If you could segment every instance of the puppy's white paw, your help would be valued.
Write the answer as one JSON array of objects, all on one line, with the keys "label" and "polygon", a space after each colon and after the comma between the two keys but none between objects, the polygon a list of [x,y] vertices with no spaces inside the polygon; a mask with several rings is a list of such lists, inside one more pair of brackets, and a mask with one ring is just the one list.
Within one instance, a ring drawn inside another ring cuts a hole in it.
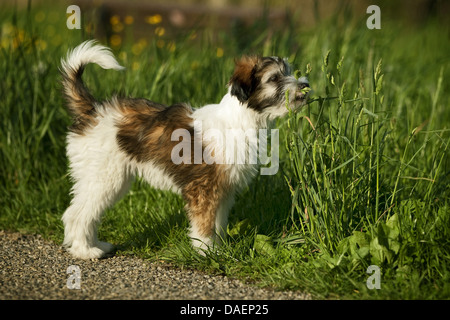
[{"label": "puppy's white paw", "polygon": [[217,237],[213,237],[211,238],[191,238],[191,242],[194,249],[194,250],[202,256],[206,256],[207,253],[213,253],[217,254],[219,252],[221,245],[221,241],[215,238]]},{"label": "puppy's white paw", "polygon": [[73,246],[68,249],[68,251],[73,257],[86,260],[91,259],[98,259],[103,257],[109,252],[110,252],[115,248],[112,244],[104,242],[98,242],[97,244],[98,246],[91,247],[72,245]]}]

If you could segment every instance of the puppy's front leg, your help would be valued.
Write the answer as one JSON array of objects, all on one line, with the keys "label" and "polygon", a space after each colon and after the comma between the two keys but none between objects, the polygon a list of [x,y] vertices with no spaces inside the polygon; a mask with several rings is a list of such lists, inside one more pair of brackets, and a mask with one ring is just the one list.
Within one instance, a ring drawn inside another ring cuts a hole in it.
[{"label": "puppy's front leg", "polygon": [[[193,181],[183,190],[183,196],[186,202],[186,209],[190,223],[190,231],[189,235],[192,240],[192,246],[202,254],[204,254],[204,250],[209,249],[218,244],[216,240],[217,237],[216,232],[216,220],[218,212],[223,216],[220,218],[225,220],[220,222],[226,223],[226,214],[219,212],[224,209],[222,204],[226,198],[223,196],[223,192],[219,191],[221,187],[215,183],[218,180],[212,181],[207,179],[202,181]],[[222,228],[227,226],[221,225]],[[229,207],[227,204],[227,210]]]},{"label": "puppy's front leg", "polygon": [[213,247],[215,240],[215,228],[216,210],[217,206],[212,203],[211,199],[207,199],[203,195],[199,197],[188,195],[189,199],[187,201],[186,208],[190,224],[190,230],[189,235],[191,239],[193,247],[201,254],[204,254],[204,250],[207,250]]}]

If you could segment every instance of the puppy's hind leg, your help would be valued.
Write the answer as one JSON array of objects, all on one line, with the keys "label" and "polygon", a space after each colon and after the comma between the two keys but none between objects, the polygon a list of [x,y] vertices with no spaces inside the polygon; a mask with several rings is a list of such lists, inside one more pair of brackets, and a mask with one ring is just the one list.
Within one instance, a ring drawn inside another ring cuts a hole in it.
[{"label": "puppy's hind leg", "polygon": [[131,179],[122,179],[122,181],[115,181],[121,183],[114,188],[112,185],[103,181],[79,181],[74,185],[73,192],[74,196],[70,206],[65,212],[62,219],[65,227],[65,232],[64,245],[73,256],[83,259],[90,259],[103,257],[107,253],[112,251],[114,246],[106,242],[102,242],[97,239],[97,228],[104,210],[111,206],[128,190]]},{"label": "puppy's hind leg", "polygon": [[82,166],[77,166],[77,163],[71,162],[71,173],[75,183],[72,190],[73,197],[71,204],[65,212],[62,218],[65,229],[65,236],[63,244],[74,257],[85,259],[90,259],[103,257],[107,253],[113,250],[113,246],[109,243],[97,241],[97,226],[105,209],[113,205],[128,190],[132,180],[132,176],[127,171],[125,166],[119,162],[111,158],[101,161],[101,157],[97,154],[94,161],[86,162],[86,157]]},{"label": "puppy's hind leg", "polygon": [[121,188],[111,188],[111,185],[102,182],[98,183],[93,182],[89,183],[83,182],[77,182],[74,187],[73,193],[74,197],[69,207],[65,212],[62,219],[65,227],[65,231],[64,246],[68,247],[68,251],[75,257],[83,259],[90,259],[103,257],[107,253],[112,251],[114,246],[106,242],[102,242],[97,239],[97,226],[105,209],[113,205],[120,196],[128,190],[130,183],[129,181],[122,181]]}]

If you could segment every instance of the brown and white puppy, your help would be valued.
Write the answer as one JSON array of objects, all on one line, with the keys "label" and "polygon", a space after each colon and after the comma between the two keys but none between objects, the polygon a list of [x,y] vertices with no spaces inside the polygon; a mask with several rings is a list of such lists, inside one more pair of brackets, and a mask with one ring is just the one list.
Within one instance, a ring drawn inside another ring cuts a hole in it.
[{"label": "brown and white puppy", "polygon": [[[98,101],[88,91],[81,78],[85,65],[95,63],[106,69],[123,70],[108,48],[97,44],[93,41],[86,41],[69,52],[62,64],[63,86],[69,110],[74,118],[67,137],[67,153],[70,163],[70,171],[74,184],[72,190],[73,199],[62,217],[65,228],[64,244],[75,257],[85,259],[100,258],[113,249],[113,245],[98,240],[96,230],[103,212],[125,194],[136,176],[141,177],[154,187],[180,193],[185,200],[193,246],[198,249],[208,249],[222,237],[227,224],[228,213],[233,204],[236,191],[248,184],[257,173],[258,165],[254,163],[235,163],[236,158],[228,144],[220,143],[221,139],[214,139],[206,132],[224,132],[231,129],[244,131],[266,129],[269,120],[288,114],[288,108],[296,108],[306,101],[307,95],[302,89],[309,86],[306,78],[295,79],[286,60],[275,57],[246,56],[236,61],[236,66],[229,83],[229,89],[219,104],[213,104],[194,110],[188,104],[182,103],[169,106],[143,99],[113,97],[107,101]],[[214,157],[213,161],[207,158],[206,153]]]}]

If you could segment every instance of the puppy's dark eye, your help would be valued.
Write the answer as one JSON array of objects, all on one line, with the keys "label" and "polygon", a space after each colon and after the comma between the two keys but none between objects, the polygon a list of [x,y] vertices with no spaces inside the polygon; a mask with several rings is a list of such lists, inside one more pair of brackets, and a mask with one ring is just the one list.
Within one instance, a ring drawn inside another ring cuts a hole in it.
[{"label": "puppy's dark eye", "polygon": [[274,75],[269,78],[269,82],[277,82],[279,80],[279,76],[278,75]]}]

